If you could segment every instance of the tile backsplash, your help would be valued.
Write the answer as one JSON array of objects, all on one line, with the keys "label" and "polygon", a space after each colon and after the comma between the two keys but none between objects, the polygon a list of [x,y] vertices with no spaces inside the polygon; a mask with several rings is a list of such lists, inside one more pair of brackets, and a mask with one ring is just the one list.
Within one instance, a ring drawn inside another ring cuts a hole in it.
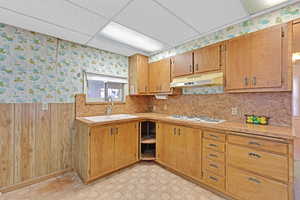
[{"label": "tile backsplash", "polygon": [[[154,112],[168,114],[195,115],[207,116],[217,118],[233,121],[242,122],[244,121],[244,114],[266,115],[270,117],[270,125],[285,126],[291,126],[292,122],[292,113],[291,108],[292,104],[291,99],[291,92],[280,92],[276,93],[249,93],[227,94],[218,94],[192,95],[169,96],[167,100],[158,100],[153,97],[150,102],[150,107],[152,107]],[[237,108],[237,115],[232,115],[232,108]]]}]

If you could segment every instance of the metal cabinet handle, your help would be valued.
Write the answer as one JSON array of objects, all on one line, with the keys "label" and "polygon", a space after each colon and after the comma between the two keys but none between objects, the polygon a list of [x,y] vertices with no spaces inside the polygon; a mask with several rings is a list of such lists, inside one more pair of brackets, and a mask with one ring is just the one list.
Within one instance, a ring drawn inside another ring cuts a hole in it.
[{"label": "metal cabinet handle", "polygon": [[179,127],[178,132],[179,137],[181,134],[181,129]]},{"label": "metal cabinet handle", "polygon": [[176,128],[174,128],[173,134],[176,135]]},{"label": "metal cabinet handle", "polygon": [[253,85],[255,86],[257,84],[257,80],[256,77],[253,77]]},{"label": "metal cabinet handle", "polygon": [[191,64],[189,65],[190,71],[191,73],[192,71],[192,65]]},{"label": "metal cabinet handle", "polygon": [[199,69],[199,65],[197,63],[195,66],[195,71],[198,71]]},{"label": "metal cabinet handle", "polygon": [[209,146],[213,147],[217,147],[217,145],[215,144],[211,144],[210,142]]},{"label": "metal cabinet handle", "polygon": [[148,91],[148,87],[146,85],[145,87],[145,91]]},{"label": "metal cabinet handle", "polygon": [[252,157],[260,158],[262,157],[258,154],[251,152],[247,154]]},{"label": "metal cabinet handle", "polygon": [[217,182],[219,180],[215,177],[209,176],[209,178]]},{"label": "metal cabinet handle", "polygon": [[218,169],[219,167],[218,166],[214,164],[210,164],[209,166],[213,167]]},{"label": "metal cabinet handle", "polygon": [[210,157],[214,157],[216,158],[219,157],[215,154],[209,154]]},{"label": "metal cabinet handle", "polygon": [[252,182],[254,182],[258,184],[260,184],[262,182],[257,179],[252,177],[249,177],[248,180]]},{"label": "metal cabinet handle", "polygon": [[247,143],[250,145],[262,146],[261,145],[261,144],[257,142],[251,141]]},{"label": "metal cabinet handle", "polygon": [[208,135],[215,138],[220,138],[218,136],[211,134]]},{"label": "metal cabinet handle", "polygon": [[247,86],[248,86],[248,78],[246,76],[244,79],[244,85]]}]

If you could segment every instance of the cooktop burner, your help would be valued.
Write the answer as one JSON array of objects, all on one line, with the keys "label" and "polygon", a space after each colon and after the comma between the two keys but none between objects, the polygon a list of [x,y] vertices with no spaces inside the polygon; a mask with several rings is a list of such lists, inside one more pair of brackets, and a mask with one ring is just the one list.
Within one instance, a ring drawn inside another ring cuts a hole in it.
[{"label": "cooktop burner", "polygon": [[198,122],[207,123],[216,123],[214,124],[225,122],[225,120],[218,119],[212,118],[205,116],[197,116],[193,117],[191,116],[177,115],[173,115],[169,117],[171,118],[181,120],[185,120]]}]

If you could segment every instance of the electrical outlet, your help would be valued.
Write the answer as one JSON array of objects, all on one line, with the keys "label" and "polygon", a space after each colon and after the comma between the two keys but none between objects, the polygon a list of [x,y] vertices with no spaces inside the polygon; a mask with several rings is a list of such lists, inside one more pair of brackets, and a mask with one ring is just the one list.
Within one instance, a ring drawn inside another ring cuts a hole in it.
[{"label": "electrical outlet", "polygon": [[48,103],[42,103],[42,109],[43,111],[47,111],[48,109]]},{"label": "electrical outlet", "polygon": [[236,107],[232,107],[231,110],[231,114],[234,115],[238,115],[238,108]]},{"label": "electrical outlet", "polygon": [[165,111],[169,108],[168,107],[166,103],[163,108]]}]

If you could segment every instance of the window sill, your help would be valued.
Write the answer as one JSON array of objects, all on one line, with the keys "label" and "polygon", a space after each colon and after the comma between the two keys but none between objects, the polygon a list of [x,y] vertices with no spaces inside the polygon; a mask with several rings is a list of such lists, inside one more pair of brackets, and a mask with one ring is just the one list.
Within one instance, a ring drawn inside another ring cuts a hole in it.
[{"label": "window sill", "polygon": [[[109,105],[112,103],[108,102],[87,102],[84,104],[89,105]],[[122,102],[118,101],[120,102],[113,102],[114,105],[117,105],[126,104],[126,102]]]}]

